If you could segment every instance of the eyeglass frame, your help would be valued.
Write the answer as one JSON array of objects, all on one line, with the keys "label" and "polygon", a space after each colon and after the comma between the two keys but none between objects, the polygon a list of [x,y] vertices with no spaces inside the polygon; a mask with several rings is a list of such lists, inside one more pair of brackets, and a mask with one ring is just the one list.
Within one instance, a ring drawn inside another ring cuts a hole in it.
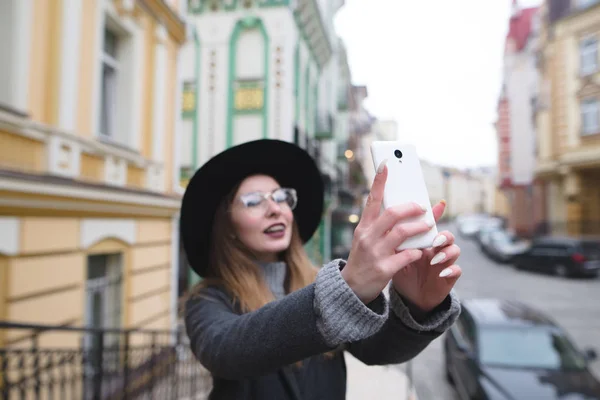
[{"label": "eyeglass frame", "polygon": [[[259,204],[266,204],[270,200],[279,206],[280,206],[284,203],[293,211],[297,207],[298,201],[297,191],[293,188],[282,187],[274,189],[270,192],[253,191],[251,192],[245,193],[235,197],[232,202],[232,205],[236,204],[240,204],[244,210],[251,210],[255,207],[251,207],[245,204],[242,198],[248,195],[259,195],[263,199],[267,201],[265,202],[261,201],[256,207],[257,209],[261,209]],[[273,195],[279,191],[284,191],[292,196],[294,203],[293,207],[291,206],[284,200],[281,204],[273,199]],[[266,207],[261,211],[266,211]]]}]

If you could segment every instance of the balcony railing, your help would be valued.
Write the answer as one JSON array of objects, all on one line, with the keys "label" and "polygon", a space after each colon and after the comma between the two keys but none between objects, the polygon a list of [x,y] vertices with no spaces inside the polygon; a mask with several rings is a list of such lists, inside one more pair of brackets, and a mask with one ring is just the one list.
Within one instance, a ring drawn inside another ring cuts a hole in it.
[{"label": "balcony railing", "polygon": [[0,400],[27,399],[54,399],[67,400],[139,399],[143,398],[166,399],[190,399],[207,394],[211,380],[207,371],[195,360],[181,331],[97,329],[0,322],[0,338],[4,338],[4,343],[0,350]]}]

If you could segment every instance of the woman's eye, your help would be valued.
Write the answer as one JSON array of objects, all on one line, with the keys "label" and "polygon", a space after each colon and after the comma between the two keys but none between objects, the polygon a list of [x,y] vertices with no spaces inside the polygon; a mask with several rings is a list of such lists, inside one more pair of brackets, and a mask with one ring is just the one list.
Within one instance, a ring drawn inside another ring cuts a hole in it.
[{"label": "woman's eye", "polygon": [[261,203],[263,199],[259,196],[249,196],[242,198],[242,200],[245,206],[248,207],[253,207],[257,206]]}]

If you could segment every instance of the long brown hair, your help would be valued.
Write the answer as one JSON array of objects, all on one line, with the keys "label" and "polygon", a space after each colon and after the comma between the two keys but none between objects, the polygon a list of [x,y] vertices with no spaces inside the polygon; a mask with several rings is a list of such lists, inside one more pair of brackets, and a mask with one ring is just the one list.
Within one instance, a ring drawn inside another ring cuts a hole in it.
[{"label": "long brown hair", "polygon": [[[233,235],[234,229],[229,211],[241,182],[221,202],[216,212],[211,233],[212,240],[207,277],[194,286],[183,300],[183,307],[187,298],[202,297],[202,289],[211,286],[221,286],[232,296],[234,303],[238,305],[241,312],[254,311],[276,299],[267,285],[255,260],[250,250]],[[292,234],[289,247],[280,254],[280,260],[285,262],[287,270],[285,285],[286,294],[303,288],[314,282],[317,274],[318,270],[311,262],[303,246],[296,220],[292,226]],[[322,354],[327,359],[332,359],[343,347]],[[303,366],[302,360],[293,364],[297,367]]]},{"label": "long brown hair", "polygon": [[[190,297],[198,295],[204,287],[216,285],[223,287],[231,296],[242,312],[250,312],[258,309],[275,299],[273,294],[268,287],[250,250],[234,236],[234,229],[229,211],[241,182],[223,200],[216,211],[211,234],[212,239],[207,277],[190,290]],[[318,270],[312,263],[303,247],[296,220],[292,227],[292,235],[289,247],[280,254],[280,259],[286,263],[287,269],[285,285],[286,294],[303,288],[314,282]]]}]

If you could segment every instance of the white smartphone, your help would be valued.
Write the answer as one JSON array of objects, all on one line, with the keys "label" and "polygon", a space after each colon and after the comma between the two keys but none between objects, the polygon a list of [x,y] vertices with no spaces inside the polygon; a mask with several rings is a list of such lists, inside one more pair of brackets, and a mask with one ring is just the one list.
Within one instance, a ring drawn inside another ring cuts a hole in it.
[{"label": "white smartphone", "polygon": [[383,205],[386,208],[410,202],[415,202],[426,207],[427,211],[421,216],[414,218],[433,222],[433,227],[427,232],[409,238],[400,245],[397,250],[431,248],[438,233],[433,214],[432,208],[421,165],[415,146],[396,141],[374,141],[371,145],[371,152],[375,170],[383,160],[387,159],[388,174],[384,192]]}]

